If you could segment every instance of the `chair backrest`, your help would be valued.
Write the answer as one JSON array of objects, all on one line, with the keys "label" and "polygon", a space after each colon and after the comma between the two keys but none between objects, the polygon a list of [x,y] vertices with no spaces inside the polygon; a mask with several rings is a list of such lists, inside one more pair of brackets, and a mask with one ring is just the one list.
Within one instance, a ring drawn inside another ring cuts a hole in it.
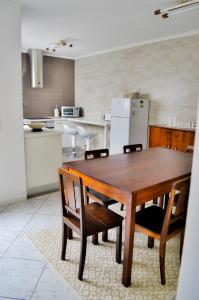
[{"label": "chair backrest", "polygon": [[186,151],[186,152],[191,153],[193,153],[194,149],[194,146],[188,145]]},{"label": "chair backrest", "polygon": [[127,145],[123,146],[123,152],[124,154],[132,152],[142,151],[142,144],[135,144],[131,145]]},{"label": "chair backrest", "polygon": [[185,178],[174,183],[173,183],[167,207],[161,234],[163,233],[167,234],[169,229],[169,226],[174,223],[181,219],[181,220],[185,220],[186,216],[187,206],[189,194],[190,178],[191,177],[187,177]]},{"label": "chair backrest", "polygon": [[109,150],[107,149],[101,149],[97,150],[93,150],[85,151],[85,160],[93,159],[98,158],[106,157],[109,156]]},{"label": "chair backrest", "polygon": [[61,191],[62,202],[63,216],[66,217],[69,215],[72,215],[79,219],[81,228],[83,231],[85,228],[85,209],[84,205],[85,205],[83,188],[82,179],[71,174],[66,170],[68,169],[61,168],[60,167],[58,171],[59,173],[60,191]]}]

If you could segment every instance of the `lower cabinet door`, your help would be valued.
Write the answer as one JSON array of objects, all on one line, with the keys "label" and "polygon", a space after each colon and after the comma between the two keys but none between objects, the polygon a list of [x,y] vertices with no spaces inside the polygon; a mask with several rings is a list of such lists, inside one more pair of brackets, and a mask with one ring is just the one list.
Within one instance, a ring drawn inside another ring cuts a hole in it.
[{"label": "lower cabinet door", "polygon": [[150,127],[149,142],[149,147],[161,147],[170,148],[171,146],[171,142],[172,130],[170,129],[158,127]]},{"label": "lower cabinet door", "polygon": [[177,130],[172,130],[171,147],[171,148],[175,150],[186,151],[188,145],[194,146],[194,136],[195,136],[194,132],[189,131]]}]

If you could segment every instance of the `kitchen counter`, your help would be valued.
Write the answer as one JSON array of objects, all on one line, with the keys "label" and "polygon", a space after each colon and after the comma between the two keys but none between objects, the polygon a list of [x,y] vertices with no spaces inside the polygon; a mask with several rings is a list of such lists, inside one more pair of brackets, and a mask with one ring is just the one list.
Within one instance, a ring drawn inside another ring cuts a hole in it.
[{"label": "kitchen counter", "polygon": [[110,123],[109,121],[97,120],[90,120],[83,117],[76,118],[58,117],[59,118],[52,117],[48,117],[48,118],[41,119],[43,118],[35,119],[24,119],[24,123],[33,122],[44,122],[59,121],[63,122],[64,121],[70,121],[72,122],[85,124],[97,126],[106,126],[110,125]]},{"label": "kitchen counter", "polygon": [[56,121],[70,121],[72,122],[85,124],[97,126],[106,126],[110,125],[110,122],[101,120],[90,120],[82,117],[78,118],[72,118],[60,117],[58,118],[52,118]]},{"label": "kitchen counter", "polygon": [[[42,122],[47,123],[46,126],[54,126],[56,129],[49,129],[45,128],[40,132],[32,132],[30,128],[26,125],[24,125],[25,138],[33,137],[37,137],[41,136],[42,137],[50,135],[58,135],[63,134],[62,139],[62,144],[63,148],[71,146],[71,139],[68,135],[64,134],[63,124],[66,123],[70,126],[74,126],[81,125],[90,132],[97,133],[97,137],[94,141],[94,147],[99,148],[103,148],[101,147],[108,148],[108,133],[110,126],[110,122],[101,120],[93,120],[82,117],[78,118],[74,118],[58,117],[59,118],[51,117],[46,118],[32,119],[24,119],[24,124],[32,122]],[[79,135],[77,140],[77,144],[85,145],[84,139]],[[102,134],[103,131],[103,136]]]},{"label": "kitchen counter", "polygon": [[148,126],[153,127],[157,127],[169,129],[180,130],[184,131],[188,131],[195,132],[196,130],[195,128],[191,128],[177,127],[171,126],[164,124],[151,124]]},{"label": "kitchen counter", "polygon": [[39,132],[32,132],[28,126],[24,126],[25,159],[27,183],[27,191],[29,196],[44,192],[46,193],[58,189],[58,181],[57,170],[62,164],[62,132],[54,129],[44,129]]}]

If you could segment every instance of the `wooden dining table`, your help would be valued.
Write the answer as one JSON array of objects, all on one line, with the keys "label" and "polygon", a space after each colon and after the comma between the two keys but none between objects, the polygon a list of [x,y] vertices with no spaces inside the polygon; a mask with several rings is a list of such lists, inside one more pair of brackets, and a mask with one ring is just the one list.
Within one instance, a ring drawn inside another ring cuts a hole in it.
[{"label": "wooden dining table", "polygon": [[126,205],[125,234],[122,282],[125,287],[131,286],[132,260],[133,255],[134,235],[136,206],[156,198],[170,191],[172,183],[191,174],[192,160],[192,154],[163,148],[152,148],[138,152],[112,155],[99,159],[75,161],[65,163],[63,168],[67,168],[69,172],[82,178],[83,184]]}]

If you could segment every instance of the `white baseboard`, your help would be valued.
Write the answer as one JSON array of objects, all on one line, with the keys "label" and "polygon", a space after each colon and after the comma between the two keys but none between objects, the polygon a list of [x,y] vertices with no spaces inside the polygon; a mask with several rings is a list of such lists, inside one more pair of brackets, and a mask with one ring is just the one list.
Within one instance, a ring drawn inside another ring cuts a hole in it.
[{"label": "white baseboard", "polygon": [[53,184],[49,184],[35,187],[30,188],[29,187],[27,191],[28,195],[28,198],[36,196],[41,194],[50,193],[54,191],[58,190],[59,186],[58,183],[51,183]]},{"label": "white baseboard", "polygon": [[8,199],[4,201],[2,201],[0,202],[0,206],[8,205],[18,202],[22,201],[27,200],[27,196],[23,196],[25,197],[15,198]]}]

